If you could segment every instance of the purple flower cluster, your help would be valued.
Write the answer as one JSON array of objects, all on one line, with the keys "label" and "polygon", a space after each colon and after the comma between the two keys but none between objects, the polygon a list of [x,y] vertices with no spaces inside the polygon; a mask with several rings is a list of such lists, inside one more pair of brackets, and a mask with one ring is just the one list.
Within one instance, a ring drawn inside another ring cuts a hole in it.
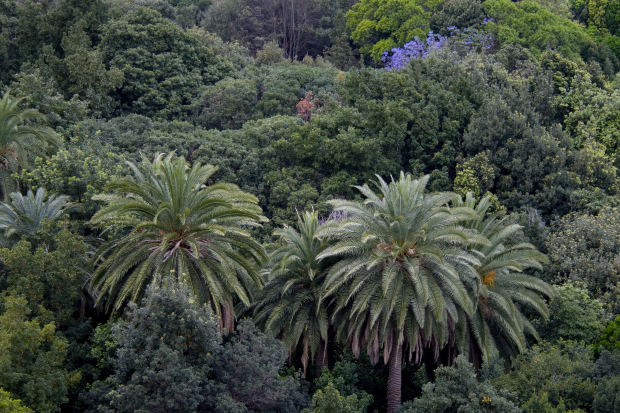
[{"label": "purple flower cluster", "polygon": [[[494,40],[491,34],[472,28],[467,28],[462,30],[455,26],[446,27],[450,32],[450,38],[457,39],[457,42],[462,45],[474,47],[480,47],[487,50],[490,49],[494,46]],[[492,21],[490,18],[488,21]]]},{"label": "purple flower cluster", "polygon": [[[462,30],[455,26],[446,27],[450,33],[447,37],[433,33],[431,30],[424,41],[420,40],[417,36],[412,41],[405,43],[402,47],[394,48],[390,52],[385,51],[381,59],[385,64],[385,68],[389,70],[399,70],[403,68],[413,59],[423,59],[427,57],[429,53],[440,48],[450,39],[456,43],[471,48],[478,48],[491,49],[494,45],[493,37],[489,34],[483,31],[472,28],[467,28]],[[483,23],[486,24],[494,19],[486,17]]]},{"label": "purple flower cluster", "polygon": [[416,36],[413,40],[404,44],[403,47],[393,48],[391,51],[391,55],[386,51],[384,52],[381,60],[386,64],[386,68],[390,70],[399,70],[406,66],[412,59],[426,58],[431,51],[439,49],[447,39],[446,37],[434,33],[430,31],[427,36],[426,40],[422,41]]}]

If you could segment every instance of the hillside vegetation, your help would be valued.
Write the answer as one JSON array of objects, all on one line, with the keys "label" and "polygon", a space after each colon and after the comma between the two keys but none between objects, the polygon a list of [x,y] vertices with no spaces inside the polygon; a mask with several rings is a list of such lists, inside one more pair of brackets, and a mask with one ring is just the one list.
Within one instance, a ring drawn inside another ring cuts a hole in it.
[{"label": "hillside vegetation", "polygon": [[0,412],[315,412],[544,412],[619,412],[620,405],[620,1],[605,0],[0,0]]}]

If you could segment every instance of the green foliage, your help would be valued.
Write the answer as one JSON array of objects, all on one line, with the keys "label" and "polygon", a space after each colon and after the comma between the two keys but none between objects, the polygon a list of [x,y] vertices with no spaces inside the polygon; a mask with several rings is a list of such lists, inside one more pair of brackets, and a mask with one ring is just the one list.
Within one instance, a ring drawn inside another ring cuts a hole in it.
[{"label": "green foliage", "polygon": [[479,258],[479,263],[473,263],[480,281],[471,289],[476,308],[475,314],[464,314],[458,317],[457,326],[457,347],[462,354],[467,354],[479,370],[481,359],[488,361],[498,351],[503,357],[513,356],[525,350],[527,345],[526,334],[537,337],[536,331],[525,314],[532,313],[537,314],[545,319],[550,315],[545,299],[554,295],[551,287],[541,280],[526,273],[535,270],[541,270],[547,261],[546,257],[531,244],[517,241],[522,227],[513,223],[506,217],[490,213],[491,196],[484,197],[478,203],[470,192],[463,201],[454,202],[454,208],[465,207],[475,211],[475,216],[464,222],[463,227],[475,231],[477,236],[471,237],[469,249]]},{"label": "green foliage", "polygon": [[435,413],[450,412],[454,411],[471,413],[478,412],[493,412],[497,411],[517,413],[521,411],[504,393],[500,392],[490,383],[478,381],[472,365],[468,363],[464,356],[459,356],[456,361],[456,367],[441,367],[436,370],[436,379],[434,383],[427,383],[423,388],[423,395],[411,402],[404,404],[398,412],[403,413],[430,412]]},{"label": "green foliage", "polygon": [[617,209],[604,209],[596,215],[586,215],[570,214],[559,220],[546,241],[546,245],[551,264],[546,271],[546,276],[549,280],[560,283],[570,280],[584,282],[591,296],[598,297],[604,302],[607,312],[613,314],[618,313],[618,288],[620,269],[617,257],[620,250],[620,228],[619,217]]},{"label": "green foliage", "polygon": [[114,374],[105,381],[96,383],[89,395],[89,412],[101,411],[106,408],[118,412],[194,412],[211,392],[209,377],[221,340],[216,317],[204,306],[197,306],[185,287],[170,283],[167,288],[151,287],[141,308],[131,303],[127,321],[120,322],[116,330],[118,341],[116,355],[113,360]]},{"label": "green foliage", "polygon": [[21,241],[10,249],[6,248],[0,249],[0,258],[4,267],[7,292],[26,298],[29,307],[40,322],[47,323],[55,321],[58,326],[65,327],[78,307],[82,286],[88,269],[87,260],[87,248],[82,237],[73,234],[66,230],[61,230],[52,239],[52,243],[33,248],[29,242]]},{"label": "green foliage", "polygon": [[606,349],[610,351],[615,351],[620,350],[620,314],[612,320],[608,322],[603,331],[597,344],[599,351]]},{"label": "green foliage", "polygon": [[[312,411],[395,411],[399,399],[419,396],[424,373],[439,363],[453,365],[457,353],[469,358],[481,375],[514,392],[525,412],[616,411],[618,387],[618,322],[620,283],[618,279],[619,129],[620,6],[613,0],[217,0],[0,0],[0,103],[0,176],[6,205],[9,193],[35,188],[70,197],[71,210],[58,205],[64,221],[34,219],[35,229],[13,234],[0,253],[0,298],[29,307],[9,336],[31,335],[56,325],[66,341],[53,334],[27,348],[38,355],[51,351],[56,339],[66,343],[62,362],[19,377],[31,383],[3,389],[0,405],[19,400],[34,411],[220,411],[225,412],[300,411],[311,402],[294,369],[315,364],[316,370],[338,359],[342,348],[360,353],[359,361],[347,355],[314,381]],[[374,68],[384,51],[432,31],[446,35],[451,24],[493,38],[493,46],[482,51],[454,38],[428,57],[414,59],[399,72]],[[417,402],[454,410],[489,410],[500,398],[483,399],[480,387],[458,363],[455,382],[443,382]],[[355,190],[376,176],[397,177],[400,171],[426,176],[426,192]],[[119,323],[95,307],[138,300],[150,284],[160,296]],[[3,344],[0,359],[27,371],[36,358]],[[235,314],[257,315],[265,334],[245,321],[234,334]],[[295,105],[312,92],[312,117],[299,118]],[[186,324],[197,312],[210,317],[206,325]],[[518,357],[538,334],[549,340]],[[205,345],[187,354],[197,329]],[[425,206],[438,215],[416,225]],[[17,212],[2,206],[13,232]],[[274,252],[265,268],[262,244]],[[216,319],[229,334],[222,345]],[[540,268],[545,259],[529,242],[548,254],[551,263]],[[560,284],[555,297],[543,281]],[[88,243],[104,246],[93,258]],[[189,299],[205,305],[215,313],[190,305]],[[0,377],[15,371],[1,364]],[[174,152],[168,163],[160,154]],[[320,373],[306,368],[309,378]]]},{"label": "green foliage", "polygon": [[4,389],[18,397],[27,406],[37,412],[45,413],[59,411],[59,405],[66,400],[68,386],[76,378],[64,369],[64,363],[67,347],[67,341],[56,335],[56,328],[53,322],[41,325],[39,321],[29,319],[30,310],[25,297],[6,295],[0,299],[2,311],[0,315],[0,346],[3,350],[0,354],[0,388]]},{"label": "green foliage", "polygon": [[329,382],[326,386],[316,391],[312,398],[312,404],[310,409],[305,410],[305,412],[320,413],[340,412],[347,413],[353,413],[364,412],[367,405],[367,401],[358,399],[357,395],[353,394],[348,396],[342,396],[333,383]]},{"label": "green foliage", "polygon": [[271,41],[265,43],[260,50],[257,51],[256,56],[256,65],[265,65],[278,63],[282,62],[284,58],[282,49],[279,46],[276,41]]},{"label": "green foliage", "polygon": [[[7,91],[0,100],[0,170],[14,169],[17,165],[25,166],[31,154],[39,152],[45,152],[45,146],[57,147],[60,142],[54,131],[44,125],[46,118],[34,109],[21,109],[20,104],[22,99],[13,99]],[[8,195],[7,187],[8,181],[7,177],[3,176],[2,188],[4,192],[2,196],[6,199]]]},{"label": "green foliage", "polygon": [[[325,236],[336,237],[337,243],[319,255],[321,259],[332,257],[340,259],[330,270],[325,282],[325,295],[334,297],[336,314],[342,318],[335,318],[339,337],[351,343],[354,354],[358,354],[364,345],[372,361],[377,362],[382,347],[386,364],[391,355],[401,351],[394,343],[400,343],[404,336],[411,347],[410,351],[421,357],[421,338],[433,336],[441,348],[446,343],[449,333],[447,326],[442,323],[451,311],[473,313],[473,305],[463,282],[474,283],[479,278],[473,267],[478,261],[465,250],[469,238],[455,225],[466,220],[471,213],[467,208],[450,211],[443,207],[457,196],[452,193],[424,194],[429,176],[416,180],[412,176],[401,173],[400,178],[389,183],[380,178],[375,182],[379,195],[366,185],[357,188],[365,198],[365,203],[340,200],[330,201],[335,210],[345,214],[346,219],[326,226],[324,230]],[[448,244],[451,252],[447,254]]]},{"label": "green foliage", "polygon": [[501,203],[509,208],[516,208],[534,205],[546,214],[560,213],[562,207],[566,210],[566,202],[559,202],[566,199],[574,186],[567,171],[567,160],[570,144],[565,135],[557,127],[547,128],[540,124],[539,116],[533,111],[531,105],[519,99],[521,85],[517,83],[514,88],[504,88],[484,102],[472,119],[463,136],[465,152],[474,156],[485,150],[497,177],[491,191],[497,195]]},{"label": "green foliage", "polygon": [[473,266],[480,262],[465,249],[473,234],[462,231],[458,224],[466,220],[474,212],[467,208],[447,209],[446,205],[458,197],[453,193],[425,193],[430,176],[425,176],[418,180],[401,172],[399,179],[388,183],[378,176],[375,185],[379,191],[378,195],[367,184],[356,187],[365,198],[364,202],[340,200],[330,201],[335,211],[345,218],[325,226],[321,236],[334,237],[338,241],[319,255],[319,259],[332,258],[338,260],[330,269],[324,284],[325,296],[334,301],[333,318],[338,339],[350,345],[354,355],[358,356],[364,346],[373,364],[377,362],[382,351],[384,364],[389,364],[390,370],[388,381],[388,409],[391,413],[401,402],[401,366],[403,349],[419,362],[426,346],[437,346],[436,351],[447,344],[453,329],[447,319],[457,319],[460,314],[472,315],[474,307],[464,285],[478,285],[478,275]]},{"label": "green foliage", "polygon": [[547,323],[541,323],[539,330],[542,337],[547,340],[555,340],[562,339],[582,341],[588,344],[593,344],[595,340],[599,338],[603,327],[601,320],[603,313],[603,306],[599,301],[590,297],[587,290],[569,282],[563,285],[556,287],[557,294],[553,297],[550,303],[550,317]]},{"label": "green foliage", "polygon": [[19,399],[15,399],[11,397],[11,394],[1,389],[0,390],[0,413],[32,413],[32,410],[24,406]]},{"label": "green foliage", "polygon": [[113,363],[118,345],[118,338],[114,332],[114,323],[111,321],[101,324],[95,328],[92,334],[92,344],[90,348],[91,355],[95,360],[96,366],[99,370],[101,376],[106,377],[113,373]]},{"label": "green foliage", "polygon": [[60,193],[69,196],[73,206],[70,211],[71,215],[74,219],[88,220],[100,205],[100,202],[92,200],[92,196],[103,192],[105,185],[115,177],[124,174],[126,170],[123,157],[116,154],[107,148],[92,144],[83,149],[73,146],[60,150],[49,158],[36,157],[33,167],[27,170],[22,170],[18,176],[18,180],[29,187],[45,187],[51,192]]},{"label": "green foliage", "polygon": [[604,146],[605,153],[609,156],[616,167],[620,166],[620,118],[620,91],[617,87],[609,91],[593,88],[590,86],[589,90],[595,90],[594,96],[587,96],[584,92],[583,98],[570,114],[568,114],[565,120],[565,124],[575,143],[580,147],[585,144],[588,140],[594,138]]},{"label": "green foliage", "polygon": [[371,57],[373,62],[378,64],[384,52],[401,45],[411,40],[416,36],[420,38],[425,38],[429,28],[429,18],[431,13],[442,0],[362,0],[354,5],[347,13],[347,27],[351,34],[351,39],[360,46],[360,52]]},{"label": "green foliage", "polygon": [[597,57],[596,44],[586,31],[568,18],[557,16],[543,6],[534,1],[527,0],[516,3],[506,0],[485,0],[483,4],[484,11],[496,20],[487,24],[487,28],[502,43],[515,43],[526,47],[536,55],[540,55],[545,49],[553,49],[558,51],[567,58],[576,60],[582,58],[587,59]]},{"label": "green foliage", "polygon": [[567,409],[583,409],[587,410],[591,408],[595,392],[595,384],[590,377],[595,365],[591,362],[589,349],[580,345],[570,342],[560,341],[556,344],[544,343],[534,346],[525,353],[516,357],[513,361],[510,370],[505,374],[491,381],[497,388],[509,390],[514,393],[521,404],[525,404],[533,395],[547,393],[549,403],[556,409],[562,402]]},{"label": "green foliage", "polygon": [[490,163],[488,156],[484,151],[475,156],[464,161],[456,166],[456,175],[454,181],[454,191],[463,196],[470,192],[475,198],[487,192],[492,188],[495,176],[494,170]]},{"label": "green foliage", "polygon": [[205,46],[198,35],[185,31],[153,10],[144,8],[136,8],[122,17],[107,24],[103,30],[100,48],[103,60],[108,65],[121,71],[124,75],[124,81],[116,96],[120,102],[121,110],[153,116],[168,118],[178,117],[187,114],[191,102],[202,85],[214,83],[227,75],[233,68],[232,64],[223,57],[216,56],[213,50]]},{"label": "green foliage", "polygon": [[281,59],[282,55],[291,60],[300,59],[307,55],[314,56],[320,54],[334,36],[334,29],[337,25],[339,16],[352,4],[353,0],[338,0],[334,1],[316,0],[303,1],[277,0],[220,0],[212,4],[207,11],[202,25],[229,42],[239,42],[245,46],[263,62],[264,55],[259,51],[267,46],[270,50],[276,52],[276,45],[280,51],[272,56]]},{"label": "green foliage", "polygon": [[133,114],[104,120],[88,119],[77,124],[70,130],[70,139],[73,145],[77,147],[87,155],[96,157],[112,172],[127,170],[124,160],[139,161],[142,154],[151,157],[163,152],[168,153],[174,151],[180,155],[190,157],[191,151],[195,149],[202,140],[202,130],[187,122],[177,121],[154,120],[141,115]]},{"label": "green foliage", "polygon": [[593,403],[593,411],[596,413],[610,413],[617,412],[620,408],[620,375],[616,374],[616,375],[605,378],[598,384]]},{"label": "green foliage", "polygon": [[360,379],[371,380],[370,374],[361,367],[360,362],[351,360],[349,354],[348,358],[345,356],[335,364],[331,370],[324,368],[320,377],[316,378],[313,384],[317,389],[313,397],[313,403],[314,409],[325,409],[320,411],[327,411],[333,406],[339,406],[357,411],[365,412],[369,405],[373,400],[373,396],[366,392],[359,389]]},{"label": "green foliage", "polygon": [[40,69],[33,67],[25,67],[23,70],[15,75],[15,80],[11,85],[11,90],[17,97],[22,98],[25,106],[36,109],[42,114],[46,116],[51,126],[64,128],[83,119],[88,113],[88,104],[85,100],[80,99],[78,95],[72,95],[69,100],[62,94],[62,90],[55,81],[53,77],[49,77],[43,76]]},{"label": "green foliage", "polygon": [[476,27],[482,24],[484,17],[484,12],[481,5],[481,1],[477,0],[448,0],[441,3],[431,15],[429,20],[430,28],[433,32],[445,35],[449,33],[446,27],[455,26],[462,29]]},{"label": "green foliage", "polygon": [[[104,381],[96,383],[87,397],[92,412],[112,410],[119,412],[196,412],[219,411],[234,412],[283,411],[299,412],[306,401],[298,381],[292,377],[281,377],[278,372],[286,357],[286,351],[278,341],[265,335],[247,321],[242,321],[228,343],[222,345],[217,318],[207,306],[199,306],[186,286],[172,282],[163,288],[149,287],[141,308],[131,303],[127,321],[121,322],[115,329],[117,344],[107,343],[101,347],[108,355],[110,347],[117,346],[111,362],[115,373]],[[110,341],[109,333],[103,330],[100,336],[105,342]]]},{"label": "green foliage", "polygon": [[195,109],[196,115],[194,118],[195,122],[207,128],[217,128],[221,129],[240,128],[244,123],[250,119],[258,100],[258,92],[256,84],[251,80],[227,78],[207,88],[201,96]]},{"label": "green foliage", "polygon": [[287,356],[286,348],[276,339],[268,336],[261,331],[249,320],[242,320],[239,324],[235,333],[224,346],[221,354],[215,364],[215,380],[222,384],[232,399],[246,407],[247,411],[254,412],[300,412],[307,404],[307,399],[296,374],[292,376],[281,376],[279,371],[283,366]]},{"label": "green foliage", "polygon": [[57,58],[49,45],[43,48],[43,59],[45,63],[40,65],[45,74],[55,77],[58,83],[68,96],[78,96],[89,103],[90,108],[96,116],[102,114],[106,115],[111,113],[118,103],[109,94],[123,85],[123,72],[117,67],[106,68],[100,50],[93,48],[83,25],[78,23],[72,27],[63,37],[61,42],[64,58]]},{"label": "green foliage", "polygon": [[[523,406],[523,411],[526,413],[566,413],[566,408],[562,399],[556,407],[548,401],[548,393],[544,392],[534,392],[530,398]],[[583,410],[576,410],[577,412],[581,412]]]}]

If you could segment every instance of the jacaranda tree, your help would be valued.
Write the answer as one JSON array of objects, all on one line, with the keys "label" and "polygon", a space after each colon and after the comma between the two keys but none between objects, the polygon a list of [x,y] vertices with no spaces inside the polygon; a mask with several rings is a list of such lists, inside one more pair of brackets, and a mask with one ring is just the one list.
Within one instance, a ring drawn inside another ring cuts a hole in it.
[{"label": "jacaranda tree", "polygon": [[97,196],[107,204],[93,216],[91,223],[126,229],[125,236],[105,242],[96,255],[97,267],[91,279],[91,287],[96,292],[99,305],[105,302],[107,309],[118,311],[130,300],[137,302],[150,283],[159,283],[169,277],[177,278],[190,285],[197,297],[210,305],[219,318],[223,331],[230,332],[234,326],[234,305],[237,298],[246,306],[251,303],[251,292],[262,284],[258,271],[265,257],[264,249],[250,234],[249,229],[259,226],[263,218],[256,198],[231,184],[219,183],[211,185],[205,184],[218,168],[197,163],[190,167],[182,157],[159,154],[150,162],[144,158],[140,165],[129,163],[133,176],[113,181],[110,185],[113,194]]},{"label": "jacaranda tree", "polygon": [[401,403],[401,374],[403,350],[420,362],[423,351],[428,347],[437,354],[450,337],[460,312],[470,315],[475,311],[472,300],[468,294],[466,284],[475,284],[479,282],[475,268],[481,262],[466,249],[474,235],[462,229],[459,223],[476,215],[470,208],[448,208],[447,204],[458,197],[453,193],[424,193],[429,176],[418,179],[401,173],[400,178],[388,183],[379,177],[376,183],[379,194],[366,185],[357,188],[364,197],[363,201],[332,200],[334,210],[344,213],[345,219],[322,230],[322,236],[338,238],[337,243],[319,255],[320,260],[335,257],[341,259],[329,271],[325,284],[325,296],[335,296],[334,324],[338,330],[338,336],[349,344],[356,355],[364,345],[372,361],[376,362],[382,349],[384,363],[389,365],[387,396],[388,400],[387,411],[393,413]]}]

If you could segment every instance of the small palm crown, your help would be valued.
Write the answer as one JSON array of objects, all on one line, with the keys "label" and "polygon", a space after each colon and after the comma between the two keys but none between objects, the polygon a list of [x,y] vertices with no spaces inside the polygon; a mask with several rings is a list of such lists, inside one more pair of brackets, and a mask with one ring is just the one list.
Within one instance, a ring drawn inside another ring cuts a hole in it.
[{"label": "small palm crown", "polygon": [[13,192],[9,194],[11,202],[5,203],[0,201],[0,230],[4,231],[3,235],[5,239],[14,238],[18,238],[23,235],[31,235],[41,228],[44,221],[58,219],[70,208],[69,196],[52,194],[46,197],[46,192],[44,188],[38,188],[34,194],[30,189],[25,196],[18,192]]},{"label": "small palm crown", "polygon": [[322,288],[329,265],[327,261],[319,261],[316,257],[330,245],[329,241],[318,238],[321,226],[316,211],[302,213],[298,218],[299,231],[291,227],[286,227],[275,231],[280,245],[271,255],[265,274],[267,282],[257,299],[255,307],[255,318],[271,334],[282,339],[293,354],[300,346],[302,365],[306,373],[309,360],[314,360],[317,354],[326,362],[326,355],[329,323],[327,305],[321,301]]}]

